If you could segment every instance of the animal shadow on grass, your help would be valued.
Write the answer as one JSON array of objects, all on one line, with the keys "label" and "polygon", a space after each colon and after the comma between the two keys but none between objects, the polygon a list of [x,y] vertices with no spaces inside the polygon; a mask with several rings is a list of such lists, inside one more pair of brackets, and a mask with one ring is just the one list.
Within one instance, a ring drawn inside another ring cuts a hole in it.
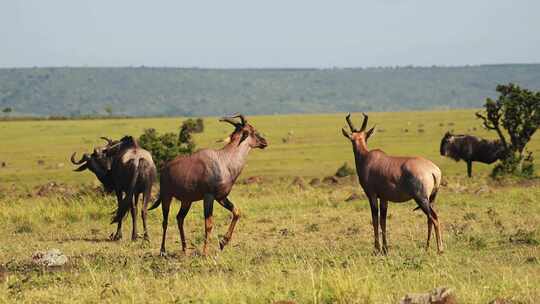
[{"label": "animal shadow on grass", "polygon": [[99,237],[95,236],[87,237],[76,236],[70,237],[69,236],[64,238],[59,239],[55,239],[60,243],[75,242],[80,241],[94,243],[119,242],[116,240],[114,240],[109,237],[111,236],[103,237]]}]

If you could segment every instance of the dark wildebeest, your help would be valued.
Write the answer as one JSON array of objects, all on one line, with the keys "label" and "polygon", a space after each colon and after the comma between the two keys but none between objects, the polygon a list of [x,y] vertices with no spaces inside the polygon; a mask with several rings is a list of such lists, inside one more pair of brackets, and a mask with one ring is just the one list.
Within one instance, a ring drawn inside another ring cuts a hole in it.
[{"label": "dark wildebeest", "polygon": [[467,171],[468,177],[472,177],[472,163],[473,161],[490,164],[504,157],[505,151],[504,147],[500,141],[500,140],[491,141],[470,135],[454,135],[449,132],[447,132],[441,140],[440,149],[440,154],[451,158],[456,161],[463,160],[467,163]]},{"label": "dark wildebeest", "polygon": [[[352,142],[354,157],[359,181],[370,203],[374,236],[374,246],[376,251],[380,253],[379,232],[379,219],[382,232],[383,254],[387,253],[386,225],[387,209],[387,202],[403,202],[414,199],[420,209],[427,215],[428,232],[426,248],[429,249],[432,227],[434,225],[437,241],[437,248],[439,253],[443,253],[443,245],[438,216],[433,207],[441,179],[441,170],[429,160],[419,157],[399,157],[389,156],[381,150],[368,150],[367,143],[368,138],[372,135],[375,127],[366,131],[368,117],[365,113],[361,129],[356,129],[351,121],[350,113],[345,117],[352,133],[342,129],[342,134]],[[378,199],[380,203],[380,217],[379,212]]]},{"label": "dark wildebeest", "polygon": [[140,193],[143,193],[143,204],[141,215],[143,223],[144,235],[144,239],[148,240],[149,238],[147,227],[147,207],[150,199],[152,186],[156,179],[156,168],[150,153],[139,146],[135,139],[130,136],[125,136],[119,141],[114,141],[104,138],[108,142],[107,146],[98,148],[90,155],[84,153],[81,160],[75,161],[75,152],[71,157],[71,161],[77,165],[82,165],[74,171],[81,171],[88,169],[93,172],[102,183],[106,191],[110,192],[114,191],[117,197],[118,207],[113,218],[113,223],[118,223],[117,230],[115,234],[110,237],[114,240],[118,240],[122,238],[122,220],[127,210],[131,210],[132,222],[132,240],[137,240],[137,204]]},{"label": "dark wildebeest", "polygon": [[[267,142],[252,125],[248,124],[244,116],[238,114],[231,117],[226,117],[219,120],[232,124],[235,129],[229,138],[228,143],[220,150],[204,149],[188,156],[178,156],[165,164],[161,172],[159,197],[150,210],[162,204],[163,220],[163,234],[160,252],[162,256],[166,255],[165,244],[169,210],[173,197],[181,201],[181,207],[176,217],[181,240],[182,252],[186,253],[186,243],[183,224],[186,216],[193,202],[203,200],[205,223],[205,238],[203,250],[205,256],[208,251],[207,247],[213,226],[213,206],[214,200],[231,212],[233,217],[227,232],[219,244],[222,250],[231,239],[236,224],[240,216],[240,210],[228,199],[228,195],[246,163],[248,154],[252,148],[259,148],[263,149],[267,146]],[[233,118],[239,118],[241,122],[236,122]]]}]

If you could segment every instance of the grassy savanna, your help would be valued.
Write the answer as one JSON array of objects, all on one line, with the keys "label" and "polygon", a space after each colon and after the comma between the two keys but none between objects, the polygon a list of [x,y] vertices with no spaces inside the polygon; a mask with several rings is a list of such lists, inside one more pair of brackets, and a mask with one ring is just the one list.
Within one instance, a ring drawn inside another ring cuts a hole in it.
[{"label": "grassy savanna", "polygon": [[[151,242],[106,241],[114,228],[108,223],[115,203],[113,198],[78,190],[80,185],[95,181],[91,173],[74,173],[68,159],[72,151],[83,152],[100,143],[100,135],[116,137],[126,134],[140,134],[143,128],[154,127],[160,132],[177,131],[180,118],[79,121],[0,122],[0,160],[8,164],[0,170],[0,302],[150,302],[269,303],[279,300],[290,300],[300,303],[396,303],[405,293],[426,291],[439,286],[454,288],[460,303],[485,303],[497,297],[509,298],[519,303],[537,303],[540,296],[540,205],[540,184],[537,180],[497,182],[487,178],[490,166],[474,164],[474,179],[465,178],[465,165],[438,156],[439,141],[445,131],[468,132],[492,138],[474,118],[473,111],[371,113],[370,124],[376,123],[381,130],[370,139],[369,146],[393,154],[426,156],[441,167],[445,182],[436,203],[442,222],[446,253],[437,256],[434,248],[425,252],[426,221],[421,212],[412,212],[413,203],[390,204],[388,225],[390,252],[388,256],[373,255],[369,205],[365,199],[344,202],[351,193],[362,193],[355,179],[345,178],[335,185],[309,186],[309,178],[331,176],[343,162],[353,163],[351,146],[338,130],[345,125],[344,115],[261,116],[250,117],[251,122],[266,136],[270,144],[267,150],[252,152],[242,177],[263,176],[263,182],[236,186],[230,197],[244,211],[230,246],[223,253],[217,250],[217,238],[226,231],[230,216],[222,207],[215,206],[214,246],[208,258],[200,256],[203,234],[202,205],[195,204],[185,222],[190,252],[185,256],[181,254],[174,216],[179,204],[175,203],[169,219],[168,258],[158,257],[161,229],[161,211],[150,212]],[[68,265],[59,269],[44,269],[31,263],[32,252],[57,247],[69,257]],[[205,118],[205,132],[196,137],[198,147],[220,147],[216,141],[230,133],[230,126]],[[36,196],[34,187],[49,181],[65,182],[73,191]],[[540,142],[536,135],[529,149],[539,156]],[[305,180],[305,186],[290,183],[297,175]],[[123,228],[125,238],[131,226],[129,218]],[[281,141],[291,130],[293,136],[286,144]]]}]

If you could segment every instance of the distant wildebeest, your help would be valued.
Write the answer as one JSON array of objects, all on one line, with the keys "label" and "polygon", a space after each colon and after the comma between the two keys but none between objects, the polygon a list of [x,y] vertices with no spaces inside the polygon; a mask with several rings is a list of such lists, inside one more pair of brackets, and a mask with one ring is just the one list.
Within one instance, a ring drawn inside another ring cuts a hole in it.
[{"label": "distant wildebeest", "polygon": [[[415,209],[420,209],[427,215],[428,232],[426,248],[429,249],[432,227],[434,225],[436,235],[438,252],[443,253],[443,245],[438,216],[433,207],[434,202],[441,182],[441,170],[429,160],[419,157],[399,157],[389,156],[381,150],[368,150],[367,141],[374,131],[374,127],[366,131],[368,117],[365,113],[361,129],[355,128],[350,118],[350,113],[345,117],[352,133],[347,132],[343,127],[342,131],[343,135],[350,140],[352,144],[359,181],[370,203],[374,236],[374,246],[376,251],[380,253],[379,232],[379,223],[382,230],[383,254],[387,253],[386,225],[387,209],[387,202],[403,202],[414,199],[419,206]],[[380,203],[380,217],[379,212],[378,199]]]},{"label": "distant wildebeest", "polygon": [[472,177],[472,163],[473,161],[490,164],[504,157],[505,151],[504,147],[500,141],[500,140],[491,141],[470,135],[454,135],[447,131],[441,141],[440,148],[440,154],[451,158],[456,161],[463,160],[467,163],[467,171],[468,177]]},{"label": "distant wildebeest", "polygon": [[91,155],[85,153],[79,162],[75,160],[75,153],[72,154],[71,159],[72,163],[81,166],[74,171],[82,171],[87,169],[94,173],[101,182],[107,192],[115,192],[117,199],[118,207],[113,218],[113,222],[118,224],[116,233],[110,237],[114,240],[118,240],[122,238],[122,220],[127,210],[131,210],[132,224],[132,240],[137,240],[137,204],[140,193],[143,193],[143,204],[141,215],[143,223],[144,235],[144,239],[148,240],[149,238],[147,227],[147,207],[150,199],[152,186],[156,179],[156,169],[151,154],[139,146],[135,139],[130,136],[125,136],[119,141],[113,141],[105,137],[101,137],[107,141],[107,146],[96,148]]},{"label": "distant wildebeest", "polygon": [[[204,149],[188,156],[179,156],[165,164],[161,172],[159,197],[150,210],[162,204],[163,220],[163,234],[160,252],[162,256],[166,255],[165,244],[169,210],[173,197],[181,201],[181,207],[176,217],[181,240],[182,251],[186,253],[186,243],[183,224],[186,216],[193,202],[203,200],[205,223],[205,238],[203,250],[203,255],[207,254],[207,248],[213,225],[213,204],[214,200],[231,212],[233,217],[227,232],[219,244],[222,250],[231,239],[236,224],[240,216],[240,210],[228,199],[228,195],[246,163],[248,154],[252,148],[264,149],[267,145],[267,141],[262,137],[252,125],[248,124],[244,116],[239,114],[223,118],[219,121],[227,122],[233,125],[235,129],[229,137],[228,143],[221,149],[217,150],[209,149]],[[239,118],[240,122],[235,121],[234,118]]]}]

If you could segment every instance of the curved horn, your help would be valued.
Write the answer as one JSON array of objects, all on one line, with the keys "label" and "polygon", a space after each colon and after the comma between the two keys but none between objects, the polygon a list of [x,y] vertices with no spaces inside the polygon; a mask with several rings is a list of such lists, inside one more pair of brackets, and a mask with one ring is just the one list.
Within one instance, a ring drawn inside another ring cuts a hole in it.
[{"label": "curved horn", "polygon": [[233,125],[233,126],[238,127],[239,125],[240,124],[231,119],[233,118],[226,117],[224,117],[218,120],[221,122],[227,122]]},{"label": "curved horn", "polygon": [[346,120],[352,132],[356,132],[358,131],[353,124],[350,118],[351,117],[351,113],[349,112],[346,117]]},{"label": "curved horn", "polygon": [[[240,113],[236,113],[229,116],[224,117],[219,121],[226,121],[236,126],[240,125],[243,126],[247,123],[247,119],[241,114]],[[239,118],[241,122],[239,123],[233,121],[234,118]]]},{"label": "curved horn", "polygon": [[361,131],[365,131],[365,130],[367,126],[368,119],[368,115],[367,115],[364,113],[361,114],[365,117],[364,118],[361,129],[359,130]]},{"label": "curved horn", "polygon": [[76,152],[74,152],[71,156],[71,158],[70,159],[73,164],[78,165],[82,164],[83,163],[88,160],[88,155],[85,153],[82,158],[78,161],[75,160],[75,156]]},{"label": "curved horn", "polygon": [[240,118],[242,126],[243,124],[244,126],[247,122],[247,119],[241,114],[239,113],[237,113],[232,116],[230,117],[233,118]]},{"label": "curved horn", "polygon": [[99,137],[102,139],[106,141],[107,141],[108,145],[114,144],[112,143],[114,142],[110,139],[106,137]]}]

